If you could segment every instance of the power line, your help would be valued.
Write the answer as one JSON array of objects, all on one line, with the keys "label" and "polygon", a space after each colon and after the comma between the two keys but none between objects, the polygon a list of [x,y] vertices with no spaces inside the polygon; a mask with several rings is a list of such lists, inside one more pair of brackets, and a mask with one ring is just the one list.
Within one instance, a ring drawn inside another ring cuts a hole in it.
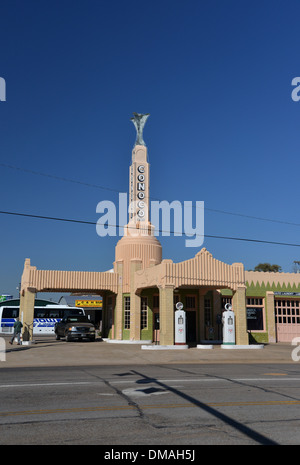
[{"label": "power line", "polygon": [[[96,226],[97,224],[100,225],[114,227],[123,228],[125,227],[118,224],[114,225],[106,223],[102,223],[82,220],[54,217],[39,215],[28,214],[17,212],[0,211],[0,214],[32,218],[39,219],[43,219],[55,221],[74,223],[81,224],[87,224]],[[236,237],[225,236],[211,235],[205,234],[201,235],[199,234],[194,234],[194,236],[209,238],[242,241],[256,243],[260,243],[276,245],[296,247],[300,247],[300,244],[288,243],[275,241],[271,241],[256,239]],[[165,231],[157,229],[158,232],[168,232],[171,234],[177,234],[173,231]],[[131,229],[135,229],[133,226]]]},{"label": "power line", "polygon": [[[27,169],[4,163],[0,163],[0,166],[7,168],[16,170],[21,171],[35,175],[46,177],[57,180],[71,183],[93,188],[119,193],[119,190],[96,184],[89,183],[68,178],[49,174],[32,170]],[[250,219],[288,225],[295,226],[300,226],[300,223],[291,222],[275,219],[260,217],[256,216],[248,215],[241,213],[231,212],[218,209],[214,209],[204,206],[206,211],[234,216],[242,217]],[[161,201],[161,200],[151,196],[149,198],[151,200]],[[191,205],[192,208],[202,208],[195,205]]]},{"label": "power line", "polygon": [[214,212],[219,213],[230,215],[238,216],[247,218],[270,222],[283,224],[296,226],[300,226],[300,223],[297,223],[280,220],[265,218],[254,216],[238,213],[231,212],[214,209],[209,208],[205,207],[205,210],[209,210]]},{"label": "power line", "polygon": [[72,179],[40,172],[23,168],[18,167],[13,165],[2,163],[0,163],[0,166],[8,168],[17,170],[23,172],[29,173],[35,175],[46,177],[57,180],[81,185],[88,187],[96,188],[115,192],[119,193],[119,190],[107,187],[80,181]]}]

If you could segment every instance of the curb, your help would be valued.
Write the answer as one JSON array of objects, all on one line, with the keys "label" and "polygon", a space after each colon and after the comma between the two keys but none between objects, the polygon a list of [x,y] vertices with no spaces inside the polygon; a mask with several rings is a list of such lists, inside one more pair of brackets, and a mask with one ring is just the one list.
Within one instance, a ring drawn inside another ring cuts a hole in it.
[{"label": "curb", "polygon": [[141,349],[148,350],[184,350],[189,348],[189,346],[187,345],[143,345],[142,344]]}]

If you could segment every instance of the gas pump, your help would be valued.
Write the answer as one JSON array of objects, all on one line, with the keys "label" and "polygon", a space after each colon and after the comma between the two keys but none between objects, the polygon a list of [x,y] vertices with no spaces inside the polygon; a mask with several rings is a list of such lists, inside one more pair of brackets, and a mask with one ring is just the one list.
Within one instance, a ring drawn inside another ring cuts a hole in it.
[{"label": "gas pump", "polygon": [[176,306],[177,310],[175,312],[175,345],[185,345],[186,343],[186,313],[183,309],[183,305],[181,302],[177,302]]},{"label": "gas pump", "polygon": [[223,344],[232,345],[236,344],[235,343],[235,316],[233,311],[232,310],[232,305],[228,303],[225,306],[225,311],[224,311],[222,316],[223,330]]}]

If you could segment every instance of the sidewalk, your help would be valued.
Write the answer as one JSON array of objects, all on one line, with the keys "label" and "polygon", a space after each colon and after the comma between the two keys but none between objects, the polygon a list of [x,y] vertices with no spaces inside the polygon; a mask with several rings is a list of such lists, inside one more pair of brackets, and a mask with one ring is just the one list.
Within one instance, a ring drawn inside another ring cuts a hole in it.
[{"label": "sidewalk", "polygon": [[140,344],[112,344],[98,339],[94,342],[74,342],[56,341],[54,336],[35,337],[36,344],[28,346],[8,345],[9,337],[4,337],[6,344],[6,352],[0,359],[5,355],[5,361],[0,361],[0,368],[20,367],[55,366],[109,365],[131,365],[136,364],[140,365],[149,364],[155,365],[168,364],[192,364],[197,363],[202,364],[225,363],[288,363],[297,364],[292,358],[292,351],[297,348],[288,343],[266,344],[263,349],[255,350],[225,350],[217,346],[210,350],[202,350],[195,347],[183,350],[142,350]]}]

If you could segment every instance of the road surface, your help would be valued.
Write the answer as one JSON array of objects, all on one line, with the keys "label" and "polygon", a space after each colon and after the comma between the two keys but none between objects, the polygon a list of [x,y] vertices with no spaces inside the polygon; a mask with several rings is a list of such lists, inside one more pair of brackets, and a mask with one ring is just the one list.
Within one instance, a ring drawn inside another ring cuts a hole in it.
[{"label": "road surface", "polygon": [[26,368],[0,368],[0,444],[56,444],[135,445],[158,446],[169,445],[190,447],[201,444],[300,444],[300,368],[298,364],[207,364],[131,365],[123,366],[36,367]]}]

